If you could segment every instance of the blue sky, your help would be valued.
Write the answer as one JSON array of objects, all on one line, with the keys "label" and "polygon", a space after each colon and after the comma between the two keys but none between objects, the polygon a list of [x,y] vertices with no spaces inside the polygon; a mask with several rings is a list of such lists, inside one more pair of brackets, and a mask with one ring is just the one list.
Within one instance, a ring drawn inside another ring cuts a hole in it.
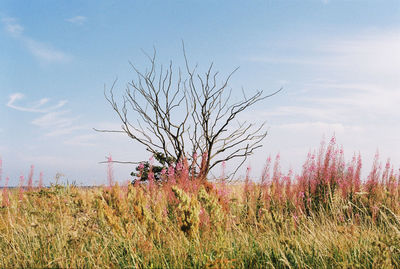
[{"label": "blue sky", "polygon": [[[106,182],[106,166],[97,163],[110,153],[115,159],[139,161],[151,157],[139,146],[124,136],[96,133],[91,128],[119,128],[119,123],[103,96],[104,84],[109,85],[118,77],[117,89],[122,90],[133,75],[128,60],[145,69],[147,63],[141,49],[149,51],[156,46],[159,62],[166,63],[171,59],[178,65],[182,63],[181,39],[185,42],[190,61],[205,69],[213,60],[217,69],[226,75],[236,67],[241,66],[230,83],[237,98],[243,85],[249,94],[260,88],[269,93],[283,86],[285,91],[263,102],[241,116],[241,120],[267,121],[269,132],[263,147],[249,161],[255,176],[259,173],[268,155],[280,153],[284,169],[299,169],[308,151],[317,148],[324,135],[327,139],[335,133],[338,143],[343,145],[348,160],[354,152],[361,152],[367,171],[378,148],[383,161],[389,156],[396,167],[400,166],[399,108],[400,98],[400,1],[340,1],[330,0],[254,1],[250,4],[239,1],[28,1],[1,0],[0,7],[0,154],[4,164],[4,176],[10,176],[10,184],[15,185],[20,174],[27,174],[31,164],[44,173],[46,183],[52,181],[57,172],[63,173],[69,181],[86,184],[101,184]],[[115,176],[121,181],[128,179],[132,166],[115,166]]]}]

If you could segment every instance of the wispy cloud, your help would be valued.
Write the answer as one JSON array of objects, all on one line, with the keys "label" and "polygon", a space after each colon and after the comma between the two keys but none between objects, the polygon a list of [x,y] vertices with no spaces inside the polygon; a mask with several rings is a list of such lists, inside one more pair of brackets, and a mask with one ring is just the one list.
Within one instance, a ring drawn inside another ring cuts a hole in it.
[{"label": "wispy cloud", "polygon": [[70,23],[78,25],[82,25],[87,21],[87,17],[83,16],[76,16],[66,19],[66,21],[70,22]]},{"label": "wispy cloud", "polygon": [[339,95],[328,97],[315,96],[303,99],[313,103],[318,104],[322,107],[335,107],[344,109],[345,108],[350,108],[355,111],[361,112],[364,117],[369,114],[373,114],[377,116],[387,116],[392,117],[400,114],[398,110],[398,105],[400,102],[400,88],[392,88],[388,86],[381,85],[367,84],[365,86],[359,85],[360,89],[355,85],[343,83],[345,84],[322,85],[318,87],[321,89],[331,89],[343,92]]},{"label": "wispy cloud", "polygon": [[27,38],[24,38],[24,43],[25,45],[32,54],[37,58],[44,61],[49,62],[68,62],[71,58],[69,55],[59,50],[52,48],[50,45]]},{"label": "wispy cloud", "polygon": [[80,116],[75,117],[71,116],[70,111],[65,110],[63,111],[59,111],[46,113],[42,116],[33,120],[31,123],[34,125],[46,130],[45,137],[52,137],[63,136],[73,134],[77,131],[82,130],[87,130],[91,129],[87,126],[80,125],[76,123]]},{"label": "wispy cloud", "polygon": [[343,133],[347,130],[348,131],[350,130],[354,132],[355,131],[361,131],[364,129],[360,126],[354,125],[346,125],[342,123],[334,123],[318,121],[313,121],[315,122],[299,122],[286,124],[274,125],[273,127],[278,129],[294,131],[299,132],[306,132],[311,130],[315,132],[316,131],[328,134],[333,133]]},{"label": "wispy cloud", "polygon": [[6,17],[2,19],[2,21],[5,27],[5,30],[10,34],[16,37],[17,37],[21,36],[24,30],[24,27],[17,23],[17,20],[14,18]]},{"label": "wispy cloud", "polygon": [[58,109],[64,106],[67,102],[66,100],[62,100],[57,103],[56,105],[44,107],[50,100],[49,98],[44,98],[35,103],[37,104],[24,106],[18,105],[16,104],[18,100],[24,99],[25,95],[21,93],[15,93],[11,95],[10,94],[8,103],[6,105],[11,108],[21,111],[25,112],[42,113],[47,113],[54,110]]},{"label": "wispy cloud", "polygon": [[77,131],[86,129],[90,129],[88,127],[82,126],[77,123],[77,121],[81,116],[72,116],[70,111],[65,110],[63,111],[57,111],[46,113],[42,116],[35,119],[30,123],[44,130],[45,132],[44,136],[49,137],[54,137],[65,136],[73,134]]},{"label": "wispy cloud", "polygon": [[279,64],[284,64],[305,65],[328,65],[328,64],[332,65],[334,63],[330,63],[327,61],[328,59],[322,60],[324,59],[315,59],[304,57],[295,57],[297,58],[289,57],[278,56],[280,55],[276,56],[255,56],[247,57],[246,60],[257,63]]},{"label": "wispy cloud", "polygon": [[[319,40],[300,40],[294,43],[293,47],[285,47],[284,51],[289,50],[294,57],[285,56],[279,52],[275,56],[261,55],[257,57],[253,56],[248,58],[249,61],[288,65],[297,64],[302,65],[302,69],[308,69],[312,72],[317,72],[324,75],[324,81],[316,82],[306,81],[300,86],[303,90],[307,89],[307,98],[299,97],[300,104],[277,108],[273,111],[269,111],[270,115],[275,114],[303,113],[308,116],[322,117],[327,116],[332,112],[336,114],[341,111],[346,112],[353,111],[353,115],[365,116],[365,112],[391,115],[399,115],[397,104],[400,102],[400,77],[399,73],[400,67],[400,29],[392,29],[388,30],[367,30],[361,33],[352,35]],[[323,113],[314,113],[319,109]],[[301,51],[306,53],[296,53]]]},{"label": "wispy cloud", "polygon": [[70,127],[73,123],[75,119],[70,117],[66,117],[69,113],[69,111],[59,111],[55,112],[50,112],[46,113],[42,116],[32,121],[32,124],[44,128],[52,128],[56,127],[61,128],[65,128]]},{"label": "wispy cloud", "polygon": [[[325,68],[325,71],[330,71],[351,72],[353,77],[357,76],[372,75],[381,79],[389,77],[400,79],[398,71],[400,68],[400,29],[378,30],[367,30],[361,33],[347,36],[324,38],[317,40],[309,40],[306,38],[292,42],[293,45],[286,43],[282,44],[282,53],[264,54],[248,56],[246,59],[251,62],[255,62],[273,64],[284,64],[298,65],[310,67]],[[287,56],[289,50],[293,56]]]},{"label": "wispy cloud", "polygon": [[[78,125],[70,125],[72,126],[68,126],[51,130],[47,133],[46,134],[47,137],[53,137],[57,136],[68,135],[80,130],[90,130],[92,129],[88,126]],[[79,118],[74,118],[77,119]]]},{"label": "wispy cloud", "polygon": [[363,75],[372,76],[372,78],[385,80],[389,78],[396,78],[399,83],[400,57],[400,29],[395,29],[379,32],[367,32],[351,38],[344,38],[341,40],[337,40],[334,42],[328,42],[322,45],[321,50],[330,55],[329,60],[337,64],[344,71],[351,71],[355,75]]},{"label": "wispy cloud", "polygon": [[[351,151],[363,151],[365,156],[372,156],[378,147],[383,156],[390,156],[395,160],[399,160],[400,155],[392,149],[399,146],[399,137],[400,127],[397,122],[400,117],[398,106],[400,102],[400,29],[367,29],[358,33],[349,34],[345,36],[325,37],[308,39],[304,37],[291,43],[282,43],[282,50],[277,53],[253,55],[246,59],[252,62],[264,63],[272,66],[277,65],[281,68],[297,68],[296,78],[289,78],[291,83],[288,87],[292,94],[284,105],[275,105],[264,109],[259,112],[259,118],[268,120],[270,127],[270,141],[286,141],[275,145],[266,143],[270,150],[280,151],[291,156],[293,149],[298,145],[299,151],[304,151],[304,145],[310,145],[324,135],[328,137],[333,134],[337,135],[341,144]],[[253,114],[247,116],[255,118]]]},{"label": "wispy cloud", "polygon": [[25,95],[21,93],[15,93],[9,96],[9,100],[6,105],[8,107],[20,111],[25,112],[42,114],[41,116],[34,119],[31,123],[36,126],[46,131],[45,136],[49,137],[54,136],[58,136],[70,134],[78,130],[89,129],[89,127],[81,126],[75,123],[81,117],[77,116],[73,117],[69,110],[59,110],[67,104],[67,100],[62,100],[53,105],[50,105],[50,98],[43,98],[30,104],[24,105],[19,105],[18,102],[25,98]]},{"label": "wispy cloud", "polygon": [[261,112],[262,118],[268,118],[272,116],[283,116],[287,117],[290,116],[303,117],[310,118],[318,120],[328,120],[333,118],[333,116],[337,115],[338,109],[328,109],[325,107],[321,107],[317,106],[311,107],[307,105],[293,105],[291,106],[279,106],[275,108],[266,110]]},{"label": "wispy cloud", "polygon": [[88,134],[84,135],[78,135],[66,140],[65,143],[65,144],[69,145],[80,146],[95,146],[95,143],[93,143],[97,137],[93,134]]},{"label": "wispy cloud", "polygon": [[24,27],[18,23],[17,19],[9,17],[4,17],[6,18],[1,18],[6,32],[10,34],[14,38],[20,41],[29,52],[35,57],[39,60],[45,62],[67,62],[71,60],[71,56],[64,52],[54,48],[50,45],[40,41],[38,41],[24,34]]}]

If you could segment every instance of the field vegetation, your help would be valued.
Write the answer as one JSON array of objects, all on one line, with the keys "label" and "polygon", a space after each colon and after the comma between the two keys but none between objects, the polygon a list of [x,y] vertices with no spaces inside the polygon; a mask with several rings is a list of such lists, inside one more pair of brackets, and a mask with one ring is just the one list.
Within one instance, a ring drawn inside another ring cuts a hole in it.
[{"label": "field vegetation", "polygon": [[185,160],[161,172],[162,180],[155,181],[150,168],[147,182],[123,185],[114,184],[110,165],[108,185],[102,187],[82,188],[72,185],[32,186],[33,170],[28,177],[28,184],[23,187],[23,177],[19,188],[13,189],[3,188],[1,195],[0,222],[0,268],[18,267],[23,268],[52,267],[59,268],[257,268],[400,268],[400,173],[393,168],[389,161],[382,168],[377,156],[370,172],[365,178],[361,178],[361,156],[355,156],[346,164],[343,153],[332,139],[328,145],[322,145],[318,152],[309,154],[300,174],[282,173],[279,164],[279,156],[273,161],[269,157],[260,179],[252,182],[248,174],[243,182],[231,183],[224,181],[223,174],[219,180],[209,181],[194,167]]}]

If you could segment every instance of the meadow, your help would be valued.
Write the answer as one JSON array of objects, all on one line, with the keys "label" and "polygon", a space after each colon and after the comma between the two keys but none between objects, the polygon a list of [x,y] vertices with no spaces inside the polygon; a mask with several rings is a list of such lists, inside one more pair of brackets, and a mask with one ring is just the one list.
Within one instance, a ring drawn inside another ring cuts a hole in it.
[{"label": "meadow", "polygon": [[163,181],[155,182],[151,172],[148,182],[122,185],[113,183],[111,167],[109,171],[109,184],[101,187],[83,188],[72,185],[32,186],[32,172],[28,177],[28,184],[14,189],[2,188],[0,212],[0,268],[36,268],[40,267],[65,268],[312,268],[400,268],[400,174],[388,161],[382,166],[377,155],[369,174],[361,178],[362,157],[355,155],[349,162],[345,162],[343,152],[332,139],[330,143],[321,147],[315,154],[309,153],[300,174],[296,175],[292,172],[284,173],[280,169],[279,156],[274,160],[268,159],[261,177],[255,182],[247,176],[242,182],[230,183],[222,179],[210,181],[203,177],[185,160],[176,167],[171,167],[162,173]]}]

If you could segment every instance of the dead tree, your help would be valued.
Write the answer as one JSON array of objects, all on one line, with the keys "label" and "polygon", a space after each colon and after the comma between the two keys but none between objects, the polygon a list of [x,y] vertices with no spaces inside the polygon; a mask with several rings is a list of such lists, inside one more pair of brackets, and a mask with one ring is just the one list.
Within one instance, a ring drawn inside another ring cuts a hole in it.
[{"label": "dead tree", "polygon": [[197,65],[191,69],[183,46],[183,52],[185,63],[184,69],[174,69],[171,60],[167,68],[156,64],[156,49],[151,57],[146,53],[151,68],[141,72],[134,64],[130,63],[137,77],[129,82],[119,103],[116,99],[114,94],[115,82],[107,93],[105,87],[104,94],[106,99],[121,120],[121,130],[94,130],[102,132],[117,132],[124,133],[136,141],[145,146],[147,150],[153,154],[162,154],[167,162],[176,162],[184,158],[191,159],[194,153],[206,156],[206,174],[217,164],[234,159],[241,159],[240,163],[231,174],[235,174],[249,156],[258,148],[262,146],[261,142],[267,135],[264,122],[258,126],[248,122],[236,122],[237,116],[256,103],[261,101],[278,93],[281,89],[265,96],[261,90],[248,97],[242,88],[243,97],[240,101],[232,102],[232,90],[229,86],[229,82],[236,69],[218,83],[219,72],[213,70],[212,62],[204,75],[198,72]]}]

